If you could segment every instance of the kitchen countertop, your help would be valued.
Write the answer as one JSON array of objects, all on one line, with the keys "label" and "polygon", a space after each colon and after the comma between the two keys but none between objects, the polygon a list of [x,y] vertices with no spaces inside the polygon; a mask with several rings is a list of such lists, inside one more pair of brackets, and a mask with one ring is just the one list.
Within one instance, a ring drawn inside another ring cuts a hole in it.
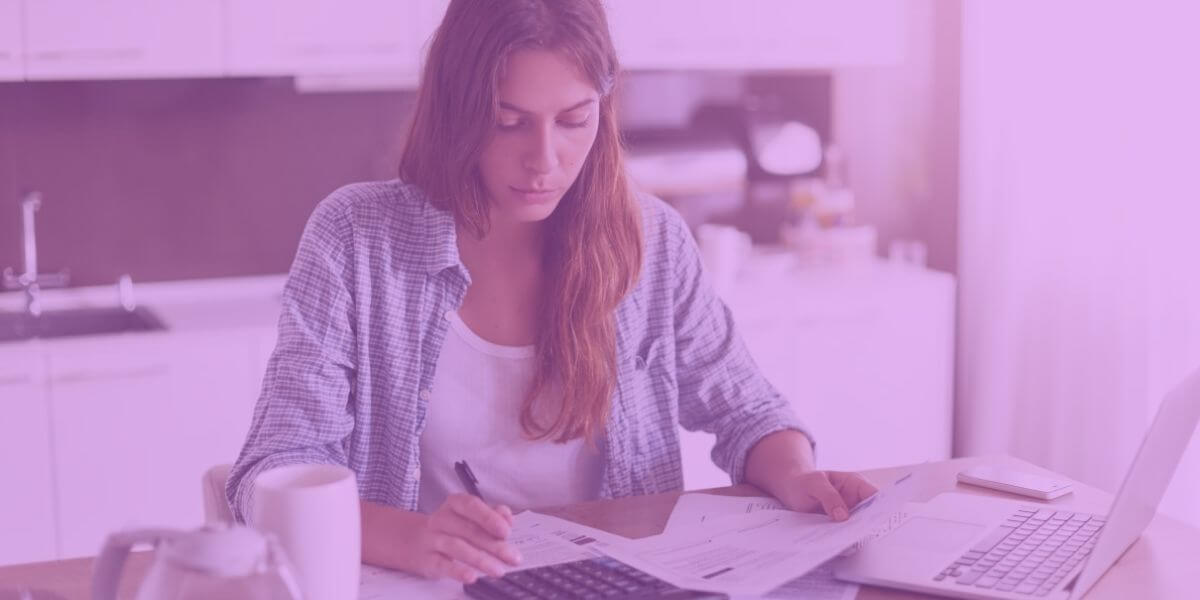
[{"label": "kitchen countertop", "polygon": [[[134,294],[138,305],[152,311],[166,326],[166,333],[257,327],[275,328],[280,308],[280,295],[286,278],[284,274],[273,275],[142,283],[134,283]],[[113,285],[43,290],[42,301],[44,310],[114,307],[119,305],[117,287]],[[25,297],[22,291],[0,293],[0,312],[18,312],[24,310]],[[81,339],[85,336],[38,340],[45,344]],[[134,332],[118,334],[123,336],[162,333],[161,329],[153,332]],[[8,342],[0,342],[0,346],[28,343],[30,339]]]},{"label": "kitchen countertop", "polygon": [[[796,306],[801,304],[836,305],[846,308],[848,304],[878,301],[881,290],[909,286],[916,280],[935,285],[954,285],[952,276],[922,268],[876,260],[841,266],[802,266],[778,248],[756,247],[753,256],[744,264],[733,288],[722,293],[729,305],[740,312],[775,314],[770,308],[778,304]],[[192,332],[245,328],[275,328],[280,308],[280,296],[287,274],[142,283],[133,284],[138,305],[149,309],[164,322],[167,333]],[[109,285],[43,290],[43,310],[119,306],[116,284]],[[0,293],[0,312],[24,311],[24,294],[20,291]],[[98,336],[76,336],[39,340],[44,343],[58,343]],[[25,343],[32,340],[0,342],[0,348]],[[130,332],[115,335],[152,335],[160,332]],[[772,294],[762,294],[764,284],[772,284]]]}]

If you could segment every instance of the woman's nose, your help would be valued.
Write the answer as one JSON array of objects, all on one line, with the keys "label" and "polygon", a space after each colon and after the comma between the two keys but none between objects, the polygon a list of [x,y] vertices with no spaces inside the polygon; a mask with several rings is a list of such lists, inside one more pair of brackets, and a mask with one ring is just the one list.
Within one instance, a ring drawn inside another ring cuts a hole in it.
[{"label": "woman's nose", "polygon": [[551,132],[543,128],[539,128],[532,137],[530,145],[526,150],[523,163],[526,169],[539,174],[550,173],[557,165],[557,157]]}]

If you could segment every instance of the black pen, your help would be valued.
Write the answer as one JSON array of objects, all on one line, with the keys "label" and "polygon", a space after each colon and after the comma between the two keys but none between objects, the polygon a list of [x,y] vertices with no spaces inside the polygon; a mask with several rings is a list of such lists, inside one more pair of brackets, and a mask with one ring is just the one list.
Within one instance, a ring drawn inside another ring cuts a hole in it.
[{"label": "black pen", "polygon": [[485,501],[478,487],[478,480],[465,460],[455,462],[454,467],[458,478],[469,493]]}]

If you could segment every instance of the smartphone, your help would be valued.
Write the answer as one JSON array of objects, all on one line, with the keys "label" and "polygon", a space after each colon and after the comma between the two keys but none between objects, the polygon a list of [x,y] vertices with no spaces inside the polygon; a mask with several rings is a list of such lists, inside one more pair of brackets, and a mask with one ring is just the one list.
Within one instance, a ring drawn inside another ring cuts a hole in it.
[{"label": "smartphone", "polygon": [[1001,467],[985,466],[975,466],[957,473],[960,482],[1030,497],[1047,500],[1056,498],[1072,492],[1072,483],[1064,477],[1048,477]]}]

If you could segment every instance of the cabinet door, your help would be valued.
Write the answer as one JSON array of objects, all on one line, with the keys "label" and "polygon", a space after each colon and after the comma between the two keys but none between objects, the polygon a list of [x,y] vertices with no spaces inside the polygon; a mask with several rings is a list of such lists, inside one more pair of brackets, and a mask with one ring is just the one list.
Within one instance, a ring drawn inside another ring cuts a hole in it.
[{"label": "cabinet door", "polygon": [[26,74],[27,79],[70,79],[215,76],[222,74],[222,0],[175,0],[168,2],[153,0],[100,0],[85,2],[70,0],[36,0],[24,3],[25,18]]},{"label": "cabinet door", "polygon": [[608,0],[606,4],[613,39],[625,68],[652,69],[758,68],[767,69],[825,69],[852,66],[897,64],[903,57],[907,29],[905,4],[894,0],[722,0]]},{"label": "cabinet door", "polygon": [[756,65],[763,68],[830,68],[854,66],[880,66],[897,64],[903,60],[907,43],[908,3],[897,0],[763,0],[750,3],[754,26],[750,51]]},{"label": "cabinet door", "polygon": [[951,277],[930,271],[872,264],[858,269],[800,269],[771,277],[745,276],[731,293],[731,305],[751,353],[761,370],[781,391],[816,438],[818,464],[823,469],[855,470],[944,459],[950,455],[952,415],[952,375],[954,285]]},{"label": "cabinet door", "polygon": [[7,80],[19,80],[24,77],[23,58],[23,31],[21,13],[21,0],[0,0],[0,81]]},{"label": "cabinet door", "polygon": [[284,75],[301,74],[328,75],[377,72],[416,76],[420,62],[420,55],[431,29],[428,24],[430,10],[421,3],[390,0],[367,0],[349,3],[336,0],[228,0],[228,72],[233,75]]},{"label": "cabinet door", "polygon": [[78,341],[51,355],[52,399],[64,557],[95,554],[108,533],[133,526],[196,527],[203,523],[202,474],[212,465],[234,462],[241,447],[254,405],[254,347],[251,334],[240,330],[218,332],[128,336],[104,342]]},{"label": "cabinet door", "polygon": [[163,425],[174,421],[174,409],[170,400],[170,365],[160,336],[135,336],[67,342],[50,350],[50,386],[60,530],[60,559],[98,554],[106,535],[121,529],[138,526],[172,525],[173,509],[163,483],[172,477],[171,455],[177,447],[176,428]]},{"label": "cabinet door", "polygon": [[6,344],[0,351],[0,481],[5,491],[0,512],[0,565],[51,560],[56,559],[53,491],[48,407],[35,343]]}]

